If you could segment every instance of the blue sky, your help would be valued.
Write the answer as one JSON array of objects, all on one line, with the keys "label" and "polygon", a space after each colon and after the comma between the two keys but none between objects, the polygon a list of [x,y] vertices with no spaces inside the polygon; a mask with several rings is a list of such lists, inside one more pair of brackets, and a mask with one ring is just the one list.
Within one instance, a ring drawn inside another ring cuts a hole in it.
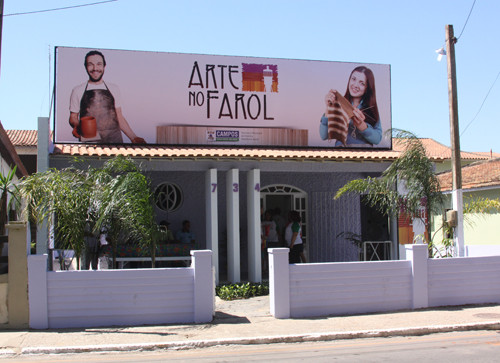
[{"label": "blue sky", "polygon": [[[0,85],[0,119],[5,129],[36,129],[38,116],[49,116],[53,79],[54,46],[61,46],[263,57],[391,64],[392,120],[393,127],[411,131],[420,137],[429,137],[450,146],[448,91],[446,60],[437,63],[435,50],[445,45],[445,24],[453,24],[456,37],[464,30],[456,45],[457,78],[461,149],[468,151],[500,151],[497,139],[500,129],[497,107],[500,94],[500,80],[494,83],[500,71],[500,49],[498,45],[500,0],[477,0],[465,28],[466,21],[474,0],[434,0],[406,1],[398,0],[318,1],[314,0],[220,1],[120,0],[103,4],[64,10],[22,15],[5,16],[3,22]],[[5,0],[4,15],[98,2],[81,0]],[[130,73],[141,73],[139,64]]]}]

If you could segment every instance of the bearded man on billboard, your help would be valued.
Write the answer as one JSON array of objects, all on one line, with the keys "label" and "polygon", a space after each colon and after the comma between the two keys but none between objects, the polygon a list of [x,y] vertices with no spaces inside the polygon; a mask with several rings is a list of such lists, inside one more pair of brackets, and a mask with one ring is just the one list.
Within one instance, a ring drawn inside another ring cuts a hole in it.
[{"label": "bearded man on billboard", "polygon": [[[123,143],[122,132],[130,139],[132,143],[145,143],[144,139],[136,135],[123,115],[121,105],[121,97],[119,87],[113,84],[104,82],[103,77],[106,66],[106,61],[104,55],[96,50],[86,53],[84,65],[90,80],[73,88],[70,99],[70,113],[69,122],[73,129],[73,136],[82,141],[95,141],[103,143],[109,143],[118,144]],[[98,136],[94,135],[89,138],[82,122],[82,118],[93,118],[96,125]]]}]

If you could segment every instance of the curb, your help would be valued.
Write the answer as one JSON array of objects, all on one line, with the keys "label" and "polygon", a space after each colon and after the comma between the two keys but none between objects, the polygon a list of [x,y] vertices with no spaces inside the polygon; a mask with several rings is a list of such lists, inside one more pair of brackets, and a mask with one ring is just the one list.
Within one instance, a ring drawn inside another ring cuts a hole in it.
[{"label": "curb", "polygon": [[[362,331],[300,334],[293,335],[219,339],[209,340],[175,341],[169,342],[126,344],[99,345],[57,347],[26,347],[21,349],[21,354],[59,354],[101,352],[146,351],[177,349],[175,350],[186,349],[203,348],[221,345],[244,345],[282,343],[313,342],[348,339],[402,336],[414,336],[438,333],[474,330],[495,330],[500,329],[500,321],[492,321],[494,322],[472,323],[450,325],[402,328],[397,329]],[[0,354],[0,356],[4,355],[15,354],[14,350],[4,349]]]}]

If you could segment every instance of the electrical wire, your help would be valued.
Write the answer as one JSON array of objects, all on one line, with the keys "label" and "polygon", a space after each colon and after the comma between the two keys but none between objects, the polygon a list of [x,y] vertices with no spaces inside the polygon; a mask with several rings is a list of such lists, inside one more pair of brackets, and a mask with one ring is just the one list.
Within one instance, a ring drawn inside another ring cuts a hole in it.
[{"label": "electrical wire", "polygon": [[[489,95],[495,84],[500,76],[500,72],[499,72],[496,77],[494,81],[483,100],[479,109],[476,114],[473,118],[466,126],[462,132],[461,131],[460,136],[462,136],[468,128],[476,119],[480,113]],[[470,17],[474,8],[476,1],[477,0],[474,0],[464,25],[458,37],[456,37],[456,41],[461,37],[468,23]]]},{"label": "electrical wire", "polygon": [[474,1],[468,15],[465,23],[460,34],[457,38],[457,40],[461,37],[466,27],[471,14],[473,10],[474,6],[476,2],[476,0],[474,0]]},{"label": "electrical wire", "polygon": [[15,13],[9,14],[4,14],[3,17],[12,16],[24,15],[40,13],[47,12],[57,11],[61,10],[65,10],[82,7],[97,5],[118,1],[119,0],[103,0],[105,1],[101,1],[92,3],[77,5],[65,7],[56,8],[41,10],[26,12]]},{"label": "electrical wire", "polygon": [[[455,37],[455,44],[458,40],[462,35],[466,27],[468,22],[471,15],[476,2],[476,0],[474,0],[464,25],[461,31],[459,36],[457,37]],[[444,49],[446,44],[446,40],[445,38],[444,44],[442,48]]]},{"label": "electrical wire", "polygon": [[492,85],[491,86],[482,102],[480,107],[473,119],[471,120],[460,134],[461,137],[463,134],[472,123],[477,117],[481,111],[488,97],[496,82],[500,76],[500,72],[499,72],[496,77]]}]

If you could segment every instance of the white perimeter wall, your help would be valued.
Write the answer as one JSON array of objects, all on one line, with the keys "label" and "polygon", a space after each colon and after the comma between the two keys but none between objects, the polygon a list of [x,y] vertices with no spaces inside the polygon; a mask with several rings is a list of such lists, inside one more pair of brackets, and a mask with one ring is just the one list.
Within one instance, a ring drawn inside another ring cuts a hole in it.
[{"label": "white perimeter wall", "polygon": [[500,245],[466,245],[465,248],[466,256],[470,257],[489,256],[500,256]]},{"label": "white perimeter wall", "polygon": [[500,302],[500,256],[492,256],[488,257],[449,258],[445,259],[428,259],[429,306],[439,306],[490,303]]},{"label": "white perimeter wall", "polygon": [[214,289],[211,259],[211,251],[192,251],[194,267],[184,268],[140,269],[130,270],[68,271],[46,271],[46,255],[29,256],[29,279],[30,327],[38,329],[80,327],[90,327],[116,325],[129,325],[206,322],[211,321],[214,313]]},{"label": "white perimeter wall", "polygon": [[389,311],[453,305],[488,303],[500,303],[500,256],[440,259],[427,259],[427,245],[411,245],[407,254],[409,260],[399,261],[300,264],[288,264],[288,249],[271,249],[269,254],[270,260],[270,313],[277,318],[324,316]]},{"label": "white perimeter wall", "polygon": [[290,309],[292,317],[305,316],[318,316],[331,314],[332,309],[337,314],[346,314],[407,309],[412,308],[411,270],[409,261],[392,261],[385,263],[372,262],[358,263],[336,263],[302,264],[290,265]]}]

